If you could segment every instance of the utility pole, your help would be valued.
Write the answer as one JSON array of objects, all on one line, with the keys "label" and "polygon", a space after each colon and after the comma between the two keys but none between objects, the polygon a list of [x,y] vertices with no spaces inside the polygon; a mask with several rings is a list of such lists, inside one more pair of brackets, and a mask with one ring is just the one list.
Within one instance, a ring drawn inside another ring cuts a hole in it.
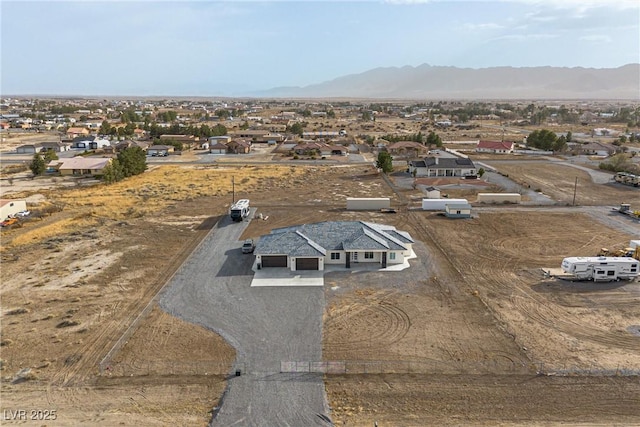
[{"label": "utility pole", "polygon": [[232,176],[232,205],[235,204],[235,176]]},{"label": "utility pole", "polygon": [[575,206],[575,201],[576,197],[577,187],[578,177],[575,177],[574,191],[573,198],[573,206]]}]

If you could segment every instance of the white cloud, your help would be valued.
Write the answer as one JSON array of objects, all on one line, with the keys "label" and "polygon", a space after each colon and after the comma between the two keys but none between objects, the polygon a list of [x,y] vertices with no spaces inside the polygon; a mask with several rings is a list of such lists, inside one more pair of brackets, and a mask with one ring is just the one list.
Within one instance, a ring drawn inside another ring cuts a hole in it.
[{"label": "white cloud", "polygon": [[479,24],[471,23],[464,23],[463,28],[468,30],[475,31],[492,30],[496,30],[505,28],[504,26],[496,23],[483,23]]},{"label": "white cloud", "polygon": [[613,42],[611,37],[607,35],[603,35],[599,34],[600,35],[592,35],[580,36],[579,40],[591,42],[598,42],[609,43]]},{"label": "white cloud", "polygon": [[[491,1],[487,0],[477,0],[478,3],[490,3],[496,2],[501,3],[517,3],[542,6],[561,9],[576,8],[580,9],[598,7],[609,7],[613,9],[624,9],[633,8],[638,9],[639,5],[637,0],[551,0],[495,0]],[[465,3],[470,0],[382,0],[383,3],[396,4],[413,4],[436,3]],[[363,0],[366,1],[377,2],[380,0]]]},{"label": "white cloud", "polygon": [[497,37],[491,39],[488,41],[516,41],[537,40],[545,40],[557,38],[560,36],[556,34],[547,34],[541,33],[539,34],[510,34]]}]

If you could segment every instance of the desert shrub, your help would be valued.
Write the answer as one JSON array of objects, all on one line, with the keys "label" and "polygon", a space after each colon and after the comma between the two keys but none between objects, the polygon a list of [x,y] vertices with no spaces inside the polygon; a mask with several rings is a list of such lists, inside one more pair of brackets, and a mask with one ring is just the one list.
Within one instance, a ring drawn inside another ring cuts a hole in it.
[{"label": "desert shrub", "polygon": [[63,321],[57,324],[56,327],[57,328],[62,328],[71,327],[79,325],[79,322],[72,320],[63,320]]},{"label": "desert shrub", "polygon": [[29,313],[29,310],[27,308],[21,307],[22,308],[18,308],[11,310],[10,310],[5,314],[8,315],[13,315],[24,314]]}]

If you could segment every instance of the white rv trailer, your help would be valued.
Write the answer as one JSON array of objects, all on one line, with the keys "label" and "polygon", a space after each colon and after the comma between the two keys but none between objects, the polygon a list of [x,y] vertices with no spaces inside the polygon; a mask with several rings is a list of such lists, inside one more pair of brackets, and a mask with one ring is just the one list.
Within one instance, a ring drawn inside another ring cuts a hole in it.
[{"label": "white rv trailer", "polygon": [[569,257],[563,259],[561,267],[564,272],[571,275],[579,280],[607,281],[624,280],[633,280],[640,275],[640,261],[626,257]]},{"label": "white rv trailer", "polygon": [[241,199],[231,206],[230,211],[230,216],[232,220],[238,222],[249,216],[250,211],[249,200],[247,199]]}]

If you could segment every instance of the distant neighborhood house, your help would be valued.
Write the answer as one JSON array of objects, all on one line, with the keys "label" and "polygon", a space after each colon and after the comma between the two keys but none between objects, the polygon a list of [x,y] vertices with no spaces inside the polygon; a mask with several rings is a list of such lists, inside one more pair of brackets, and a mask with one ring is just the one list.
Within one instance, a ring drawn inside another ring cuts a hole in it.
[{"label": "distant neighborhood house", "polygon": [[93,149],[99,149],[110,146],[112,144],[109,140],[97,137],[98,136],[78,136],[72,140],[71,148],[76,149],[82,149],[86,150]]},{"label": "distant neighborhood house", "polygon": [[602,156],[608,156],[614,154],[616,151],[616,147],[612,145],[598,142],[594,141],[586,144],[579,144],[577,147],[580,154]]},{"label": "distant neighborhood house", "polygon": [[42,151],[52,150],[56,152],[60,152],[69,151],[71,144],[57,141],[53,141],[51,142],[41,142],[30,144],[25,144],[20,146],[15,149],[18,154],[34,154],[38,152],[44,152]]},{"label": "distant neighborhood house", "polygon": [[429,149],[425,146],[417,142],[413,141],[399,141],[386,145],[386,151],[393,155],[412,155],[417,157],[419,155],[428,153]]},{"label": "distant neighborhood house", "polygon": [[514,143],[506,141],[479,141],[476,147],[475,151],[479,153],[483,153],[506,154],[513,153],[514,147]]},{"label": "distant neighborhood house", "polygon": [[61,175],[65,175],[82,176],[87,175],[96,176],[100,176],[104,174],[104,168],[112,162],[111,158],[79,157],[74,157],[51,161],[47,166],[49,169],[59,171]]},{"label": "distant neighborhood house", "polygon": [[175,148],[171,145],[153,145],[147,148],[147,155],[150,156],[168,156],[170,152],[174,152]]},{"label": "distant neighborhood house", "polygon": [[90,132],[87,128],[81,127],[70,127],[66,132],[68,138],[75,138],[79,136],[87,136],[91,133]]},{"label": "distant neighborhood house", "polygon": [[322,142],[301,142],[293,147],[294,153],[298,155],[307,155],[318,154],[322,156],[341,155],[345,156],[349,154],[347,147],[342,146],[338,145],[334,145]]}]

